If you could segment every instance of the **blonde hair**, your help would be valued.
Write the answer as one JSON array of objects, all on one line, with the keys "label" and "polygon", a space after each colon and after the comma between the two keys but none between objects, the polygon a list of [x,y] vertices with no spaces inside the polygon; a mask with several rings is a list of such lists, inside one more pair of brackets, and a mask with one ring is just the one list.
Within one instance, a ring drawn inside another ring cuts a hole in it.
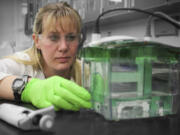
[{"label": "blonde hair", "polygon": [[[71,7],[65,2],[59,2],[57,3],[50,3],[39,9],[38,13],[36,15],[33,28],[33,33],[37,35],[47,31],[43,28],[45,28],[48,30],[56,30],[56,24],[57,22],[63,31],[67,31],[76,29],[77,33],[80,33],[81,29],[82,22],[78,12]],[[32,65],[34,69],[39,70],[43,69],[42,68],[42,57],[41,52],[40,50],[36,48],[35,43],[34,43],[33,47],[26,50],[25,49],[25,53],[29,54],[30,58],[30,61],[27,61],[13,57],[12,55],[11,59],[12,58],[18,62],[22,63],[26,65]],[[46,21],[43,21],[44,17],[46,17]]]}]

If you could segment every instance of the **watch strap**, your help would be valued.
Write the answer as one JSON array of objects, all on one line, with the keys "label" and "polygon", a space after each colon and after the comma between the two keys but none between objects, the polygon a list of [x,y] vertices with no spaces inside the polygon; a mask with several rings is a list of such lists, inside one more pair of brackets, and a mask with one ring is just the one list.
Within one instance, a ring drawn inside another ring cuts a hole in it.
[{"label": "watch strap", "polygon": [[[15,83],[16,79],[22,79],[23,83],[22,87],[21,87],[17,90],[15,90],[13,89],[15,101],[20,102],[21,100],[21,95],[25,87],[28,82],[28,79],[32,76],[27,75],[23,75],[21,78],[17,78],[13,81],[13,85]],[[13,88],[13,87],[12,86],[12,88]]]}]

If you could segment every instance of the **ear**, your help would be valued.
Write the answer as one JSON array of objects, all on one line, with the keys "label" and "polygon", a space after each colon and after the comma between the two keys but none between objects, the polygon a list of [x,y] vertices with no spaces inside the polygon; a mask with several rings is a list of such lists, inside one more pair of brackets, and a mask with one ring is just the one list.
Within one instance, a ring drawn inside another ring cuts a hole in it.
[{"label": "ear", "polygon": [[40,46],[39,39],[38,35],[33,33],[32,36],[32,38],[36,47],[36,48],[40,49]]}]

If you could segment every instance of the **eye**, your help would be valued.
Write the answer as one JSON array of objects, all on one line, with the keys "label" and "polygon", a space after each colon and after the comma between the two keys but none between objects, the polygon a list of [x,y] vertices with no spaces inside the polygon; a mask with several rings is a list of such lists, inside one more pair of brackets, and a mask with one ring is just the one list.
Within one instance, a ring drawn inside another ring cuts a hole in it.
[{"label": "eye", "polygon": [[77,36],[75,35],[67,35],[66,38],[67,41],[73,41],[77,39]]},{"label": "eye", "polygon": [[61,38],[57,35],[51,35],[48,37],[51,41],[55,42],[59,40]]}]

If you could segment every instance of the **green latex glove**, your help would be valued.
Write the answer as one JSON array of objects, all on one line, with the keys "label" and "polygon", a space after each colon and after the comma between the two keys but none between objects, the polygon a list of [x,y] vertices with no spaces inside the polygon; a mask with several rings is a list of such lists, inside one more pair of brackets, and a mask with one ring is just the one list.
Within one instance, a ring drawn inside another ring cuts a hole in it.
[{"label": "green latex glove", "polygon": [[91,96],[87,90],[82,87],[71,81],[58,76],[54,76],[43,80],[33,78],[28,82],[23,92],[22,91],[21,100],[24,102],[31,103],[35,106],[39,108],[44,108],[53,105],[56,111],[57,110],[62,109],[69,110],[73,110],[75,111],[80,109],[81,108],[91,108],[91,104],[90,102]]}]

